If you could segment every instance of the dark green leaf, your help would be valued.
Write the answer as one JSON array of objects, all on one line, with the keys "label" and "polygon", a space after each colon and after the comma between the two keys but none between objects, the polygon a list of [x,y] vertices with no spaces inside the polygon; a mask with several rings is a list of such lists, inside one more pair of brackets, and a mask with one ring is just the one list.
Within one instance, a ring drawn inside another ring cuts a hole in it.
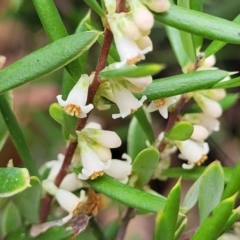
[{"label": "dark green leaf", "polygon": [[0,183],[1,181],[0,188],[0,197],[8,197],[16,194],[22,191],[28,187],[30,187],[30,178],[28,170],[24,168],[20,168],[10,167],[8,168],[0,168]]},{"label": "dark green leaf", "polygon": [[231,198],[226,199],[216,206],[211,217],[207,218],[200,226],[196,233],[192,236],[191,240],[201,240],[205,239],[210,240],[216,240],[220,235],[222,231],[222,226],[224,226],[228,220],[231,215],[232,210],[234,205],[235,198],[231,196]]},{"label": "dark green leaf", "polygon": [[133,117],[130,123],[128,132],[127,143],[127,151],[128,155],[130,155],[133,160],[134,160],[138,153],[147,147],[146,143],[147,137],[139,123],[135,117]]},{"label": "dark green leaf", "polygon": [[239,29],[239,25],[236,23],[207,14],[192,10],[183,8],[181,7],[172,5],[168,12],[164,13],[154,14],[156,20],[169,26],[177,28],[184,31],[188,32],[210,39],[223,41],[236,44],[240,44],[240,39],[239,35],[240,31]]},{"label": "dark green leaf", "polygon": [[160,155],[158,150],[152,147],[150,147],[140,152],[137,156],[133,163],[132,169],[133,175],[134,173],[137,177],[137,179],[135,183],[135,187],[138,188],[142,188],[150,181],[151,177],[156,169],[158,164]]},{"label": "dark green leaf", "polygon": [[186,140],[190,138],[193,132],[193,126],[190,122],[184,121],[180,121],[175,124],[170,131],[165,133],[165,137],[166,137],[171,140],[185,141]]},{"label": "dark green leaf", "polygon": [[21,226],[21,217],[16,206],[10,201],[7,205],[3,211],[1,218],[1,227],[3,234],[4,235],[8,234],[8,233],[13,231],[17,229],[17,228]]},{"label": "dark green leaf", "polygon": [[222,81],[214,85],[212,88],[216,89],[219,88],[232,88],[240,86],[240,77],[236,77],[238,78],[233,78],[229,80],[226,81]]},{"label": "dark green leaf", "polygon": [[223,194],[222,199],[225,199],[232,196],[240,190],[239,181],[240,183],[240,162],[239,160],[233,170],[231,177],[228,183],[227,184]]},{"label": "dark green leaf", "polygon": [[113,70],[105,70],[101,71],[99,75],[100,75],[101,78],[113,78],[122,77],[135,78],[147,76],[156,74],[164,68],[164,65],[156,64],[141,64],[143,65],[134,66]]},{"label": "dark green leaf", "polygon": [[147,138],[151,145],[155,143],[155,138],[151,123],[150,117],[147,115],[146,111],[142,108],[138,109],[134,114],[134,116],[137,118],[138,122],[142,128]]},{"label": "dark green leaf", "polygon": [[[227,43],[228,42],[223,42],[215,40],[216,41],[214,41],[208,46],[204,52],[205,53],[205,57],[207,57],[216,53],[224,47]],[[240,14],[232,21],[238,24],[240,23]]]},{"label": "dark green leaf", "polygon": [[72,136],[77,137],[76,130],[75,132],[75,127],[77,122],[77,118],[66,114],[64,110],[61,106],[56,103],[52,103],[49,109],[49,112],[52,118],[63,126],[66,131],[72,135]]},{"label": "dark green leaf", "polygon": [[88,50],[91,46],[97,39],[101,32],[92,31],[88,31],[90,32],[79,33],[66,37],[48,45],[30,54],[14,63],[8,67],[0,71],[0,93],[1,93],[18,86],[50,73],[64,66],[79,56],[84,52]]},{"label": "dark green leaf", "polygon": [[180,201],[181,192],[181,188],[180,181],[178,181],[176,185],[172,188],[170,193],[169,194],[163,210],[159,210],[156,221],[155,235],[154,239],[159,240],[159,239],[170,240],[174,240],[175,233],[178,216]]},{"label": "dark green leaf", "polygon": [[165,197],[156,196],[145,192],[141,190],[136,189],[124,184],[119,182],[108,176],[104,175],[104,176],[98,178],[94,180],[87,180],[87,183],[93,188],[97,191],[102,193],[115,200],[127,205],[128,206],[143,210],[145,210],[151,212],[157,212],[163,208],[166,201]]},{"label": "dark green leaf", "polygon": [[16,147],[21,157],[24,164],[32,176],[36,176],[39,177],[38,171],[33,157],[28,146],[24,137],[21,129],[13,112],[12,111],[11,105],[8,100],[8,94],[6,93],[1,95],[0,96],[0,110],[2,115],[3,115],[5,123],[7,126],[12,139],[14,144]]},{"label": "dark green leaf", "polygon": [[202,223],[208,216],[211,212],[217,205],[220,202],[224,188],[224,174],[221,166],[219,162],[215,161],[216,162],[211,163],[205,170],[201,176],[199,188],[199,198],[198,202],[200,218],[200,223]]},{"label": "dark green leaf", "polygon": [[105,15],[100,6],[96,0],[84,0],[85,3],[92,9],[101,17],[105,17]]},{"label": "dark green leaf", "polygon": [[232,212],[232,213],[224,227],[222,229],[222,234],[226,233],[233,225],[239,218],[240,215],[239,210],[240,209],[234,209]]},{"label": "dark green leaf", "polygon": [[[204,171],[205,169],[205,167],[197,167],[193,169],[191,169],[191,171],[181,168],[172,168],[164,170],[163,169],[162,176],[173,178],[177,178],[182,177],[183,179],[196,180],[199,178]],[[224,174],[224,178],[225,182],[229,182],[230,179],[233,171],[234,169],[229,167],[225,167],[223,168]]]},{"label": "dark green leaf", "polygon": [[153,100],[161,98],[164,98],[181,94],[198,90],[203,89],[209,88],[227,76],[227,72],[220,70],[207,70],[205,71],[200,71],[192,73],[183,74],[165,78],[154,80],[152,84],[146,88],[144,92],[138,94],[134,94],[140,99],[144,95],[146,95],[148,100]]},{"label": "dark green leaf", "polygon": [[[38,178],[35,177],[31,177],[30,180],[31,187],[29,187],[20,193],[16,195],[12,198],[14,203],[15,203],[19,210],[21,214],[21,216],[25,218],[30,223],[38,223],[39,221],[40,205],[42,190],[41,183]],[[29,206],[31,206],[31,210],[30,211]]]}]

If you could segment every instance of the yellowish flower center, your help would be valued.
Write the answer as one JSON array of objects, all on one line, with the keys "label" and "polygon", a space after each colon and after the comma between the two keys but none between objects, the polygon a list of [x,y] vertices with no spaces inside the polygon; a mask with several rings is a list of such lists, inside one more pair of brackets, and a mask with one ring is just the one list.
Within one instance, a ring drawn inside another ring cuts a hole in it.
[{"label": "yellowish flower center", "polygon": [[141,61],[141,59],[140,55],[137,55],[137,56],[131,59],[128,59],[127,62],[128,65],[132,65],[140,61]]},{"label": "yellowish flower center", "polygon": [[94,172],[90,177],[91,180],[93,180],[100,176],[101,176],[105,173],[102,171],[98,171],[100,172]]},{"label": "yellowish flower center", "polygon": [[72,116],[79,116],[81,112],[81,108],[79,106],[72,104],[70,104],[66,106],[65,109],[66,113]]},{"label": "yellowish flower center", "polygon": [[166,101],[166,99],[164,98],[156,100],[153,101],[157,108],[158,107],[165,105]]},{"label": "yellowish flower center", "polygon": [[202,155],[202,156],[195,164],[195,166],[201,166],[207,159],[208,158],[207,155]]}]

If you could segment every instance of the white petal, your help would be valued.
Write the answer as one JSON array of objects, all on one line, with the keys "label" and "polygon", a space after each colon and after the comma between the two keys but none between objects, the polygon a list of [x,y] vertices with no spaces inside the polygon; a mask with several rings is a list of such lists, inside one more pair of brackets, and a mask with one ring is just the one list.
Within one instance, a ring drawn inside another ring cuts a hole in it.
[{"label": "white petal", "polygon": [[158,110],[158,108],[154,102],[152,100],[151,102],[148,106],[147,108],[147,112],[153,112]]},{"label": "white petal", "polygon": [[159,111],[163,118],[167,119],[168,117],[168,107],[167,106],[163,106],[159,108]]},{"label": "white petal", "polygon": [[67,105],[67,101],[65,101],[62,99],[62,95],[59,95],[56,97],[58,102],[61,107],[65,107]]},{"label": "white petal", "polygon": [[69,173],[71,174],[67,174],[62,181],[59,187],[59,188],[72,192],[77,190],[78,189],[82,188],[84,185],[82,181],[78,179],[77,175],[74,173]]},{"label": "white petal", "polygon": [[58,201],[59,205],[65,210],[70,213],[74,212],[73,211],[81,201],[77,196],[70,192],[62,189],[58,189],[58,190],[55,196],[57,201]]},{"label": "white petal", "polygon": [[130,82],[136,86],[140,88],[144,88],[152,83],[152,77],[150,76],[144,76],[146,77],[132,78],[124,78],[126,79]]},{"label": "white petal", "polygon": [[196,141],[204,141],[209,135],[209,134],[208,130],[204,127],[200,125],[193,125],[194,129],[192,136],[191,134],[191,139],[195,140]]}]

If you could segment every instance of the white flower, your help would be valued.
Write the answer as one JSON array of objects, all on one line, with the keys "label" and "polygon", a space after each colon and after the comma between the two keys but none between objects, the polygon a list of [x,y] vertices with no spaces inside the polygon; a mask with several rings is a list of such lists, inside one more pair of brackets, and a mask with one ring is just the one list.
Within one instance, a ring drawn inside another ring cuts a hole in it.
[{"label": "white flower", "polygon": [[72,192],[77,190],[83,187],[84,187],[84,185],[83,181],[80,180],[75,173],[70,173],[66,175],[62,181],[59,187],[61,189],[62,189]]},{"label": "white flower", "polygon": [[132,15],[134,20],[134,21],[141,30],[146,31],[151,30],[154,24],[154,18],[152,13],[138,0],[129,0],[128,2],[130,6]]},{"label": "white flower", "polygon": [[196,124],[204,126],[209,132],[209,134],[213,131],[219,131],[220,127],[220,121],[206,114],[202,113],[194,113],[192,114],[185,114],[182,119],[188,120],[194,124]]},{"label": "white flower", "polygon": [[152,83],[152,76],[143,76],[145,77],[133,78],[126,78],[128,77],[124,78],[132,84],[139,88],[143,88],[144,91],[146,87]]},{"label": "white flower", "polygon": [[86,117],[88,112],[89,112],[93,109],[93,105],[91,104],[86,105],[88,94],[88,90],[91,80],[91,79],[88,75],[84,74],[83,74],[70,92],[66,100],[65,101],[62,99],[62,95],[58,95],[57,98],[59,105],[65,108],[66,113],[72,116],[75,116],[79,118],[84,118]]},{"label": "white flower", "polygon": [[185,163],[181,166],[185,169],[192,169],[195,165],[198,166],[202,164],[207,158],[207,155],[205,155],[209,152],[209,148],[208,143],[204,142],[204,143],[197,142],[193,140],[189,139],[185,141],[175,141],[176,146],[177,146],[181,153],[179,156],[180,159],[183,159],[188,161],[188,164],[185,164]]},{"label": "white flower", "polygon": [[145,58],[144,54],[148,53],[148,52],[152,51],[152,46],[148,46],[144,49],[141,49],[134,40],[131,39],[124,35],[119,28],[115,18],[114,14],[109,15],[108,13],[107,17],[108,21],[109,24],[114,37],[114,39],[118,53],[120,57],[121,62],[117,64],[118,68],[119,68],[127,64],[130,65],[134,64],[141,60]]},{"label": "white flower", "polygon": [[197,93],[196,92],[193,96],[194,100],[197,102],[198,106],[202,109],[203,113],[204,113],[214,118],[217,118],[221,116],[222,114],[222,108],[220,104],[216,101],[213,100],[209,98],[204,96],[204,95]]},{"label": "white flower", "polygon": [[132,164],[131,166],[132,161],[131,157],[126,154],[124,154],[123,153],[122,158],[127,160],[125,161],[114,159],[113,158],[108,169],[105,169],[104,172],[114,178],[124,183],[127,183],[128,181],[128,176],[131,174],[132,170]]},{"label": "white flower", "polygon": [[198,125],[193,125],[194,129],[192,135],[191,134],[191,139],[192,139],[199,142],[203,141],[209,136],[209,132],[208,131],[204,126]]},{"label": "white flower", "polygon": [[205,90],[199,91],[197,92],[213,100],[217,100],[216,101],[223,99],[226,95],[226,93],[225,89],[207,89],[209,90]]},{"label": "white flower", "polygon": [[168,118],[168,107],[172,105],[178,101],[180,97],[179,94],[178,96],[168,97],[170,98],[165,98],[154,100],[153,100],[147,108],[147,112],[152,112],[158,110],[162,116],[166,119]]},{"label": "white flower", "polygon": [[122,87],[118,88],[114,87],[113,89],[114,101],[119,109],[120,111],[120,113],[116,114],[112,114],[113,119],[119,118],[120,117],[124,118],[134,112],[143,105],[143,103],[147,98],[145,95],[139,100],[135,98],[131,92],[126,88]]},{"label": "white flower", "polygon": [[102,176],[104,174],[103,170],[107,169],[112,161],[110,159],[106,162],[101,161],[101,160],[94,150],[86,143],[85,142],[81,142],[79,145],[80,149],[80,154],[82,162],[83,169],[82,170],[82,174],[81,172],[78,176],[78,178],[85,180],[90,178],[92,180],[98,177],[98,176]]}]

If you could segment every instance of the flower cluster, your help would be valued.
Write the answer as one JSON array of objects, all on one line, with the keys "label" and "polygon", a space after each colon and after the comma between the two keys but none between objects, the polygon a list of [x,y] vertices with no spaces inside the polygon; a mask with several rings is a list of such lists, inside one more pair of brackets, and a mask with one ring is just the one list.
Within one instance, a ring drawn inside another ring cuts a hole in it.
[{"label": "flower cluster", "polygon": [[156,12],[164,12],[168,10],[170,6],[169,0],[128,0],[126,8],[129,11],[120,13],[116,13],[116,0],[111,1],[107,0],[105,2],[108,12],[107,16],[107,20],[113,34],[116,47],[120,57],[121,62],[118,64],[118,68],[124,66],[125,64],[132,65],[145,58],[144,55],[150,51],[152,51],[152,44],[151,40],[148,36],[154,24],[154,18],[152,13],[148,9],[148,8]]}]

